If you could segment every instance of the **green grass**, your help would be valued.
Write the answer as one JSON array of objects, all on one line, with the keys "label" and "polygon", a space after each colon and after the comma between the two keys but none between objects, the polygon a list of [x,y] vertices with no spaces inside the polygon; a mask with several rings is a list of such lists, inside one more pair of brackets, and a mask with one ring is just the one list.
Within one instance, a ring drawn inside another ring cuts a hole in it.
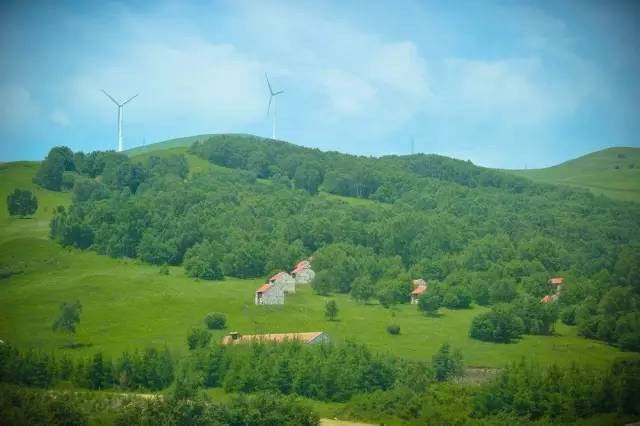
[{"label": "green grass", "polygon": [[137,147],[126,150],[123,152],[130,156],[134,156],[145,153],[172,148],[187,148],[197,141],[203,141],[212,137],[217,138],[231,137],[238,138],[263,139],[257,136],[246,134],[204,134],[192,136],[177,138]]},{"label": "green grass", "polygon": [[640,201],[640,148],[616,147],[595,152],[550,168],[523,170],[508,170],[508,172],[531,179],[538,182],[567,185],[587,189],[598,195],[604,195],[614,199],[630,201]]},{"label": "green grass", "polygon": [[[638,358],[638,354],[623,353],[602,343],[577,337],[575,328],[559,324],[555,336],[527,336],[517,343],[504,345],[481,342],[471,339],[467,335],[471,319],[486,308],[456,311],[443,309],[439,317],[427,317],[418,312],[415,306],[403,305],[389,311],[377,304],[358,304],[345,295],[334,295],[340,310],[337,322],[324,320],[325,297],[314,295],[309,287],[300,287],[298,293],[287,298],[285,306],[254,306],[254,291],[264,280],[229,279],[215,282],[199,281],[186,277],[181,267],[172,267],[168,276],[159,274],[159,268],[126,259],[113,259],[92,253],[63,248],[46,238],[48,220],[55,205],[69,203],[69,194],[36,189],[41,207],[34,219],[8,218],[4,207],[0,220],[0,266],[20,269],[24,272],[0,281],[0,339],[22,348],[35,348],[69,353],[73,356],[85,356],[99,350],[115,357],[125,350],[140,349],[149,346],[167,346],[177,355],[186,353],[186,335],[191,328],[200,325],[207,312],[223,312],[228,315],[229,330],[212,332],[216,341],[230,330],[252,333],[308,331],[326,331],[336,342],[350,339],[364,343],[377,352],[388,353],[411,359],[429,359],[443,342],[461,348],[469,366],[499,367],[526,357],[545,363],[567,364],[575,361],[601,367],[620,357]],[[77,335],[77,342],[92,345],[78,349],[65,349],[66,337],[52,332],[51,324],[62,301],[81,300],[83,311]],[[0,196],[4,198],[15,187],[32,188],[31,179],[36,170],[36,163],[10,163],[1,167]],[[385,330],[390,322],[401,326],[401,335],[392,337]]]}]

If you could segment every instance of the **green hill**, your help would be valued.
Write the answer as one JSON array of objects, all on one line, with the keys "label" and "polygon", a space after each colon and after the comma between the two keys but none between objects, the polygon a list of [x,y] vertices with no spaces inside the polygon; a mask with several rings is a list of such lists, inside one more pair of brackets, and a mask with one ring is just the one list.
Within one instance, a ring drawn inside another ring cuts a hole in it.
[{"label": "green hill", "polygon": [[[14,187],[34,189],[41,206],[33,219],[8,218],[4,207],[0,216],[0,267],[19,273],[0,281],[0,338],[20,348],[36,348],[81,357],[100,351],[114,357],[127,350],[166,346],[176,355],[185,353],[187,332],[193,327],[198,327],[208,311],[226,312],[231,329],[246,333],[261,333],[324,330],[335,340],[355,339],[378,351],[413,359],[429,359],[442,343],[448,342],[462,349],[467,365],[497,367],[526,356],[544,363],[570,364],[573,360],[568,353],[590,354],[579,361],[601,367],[621,357],[633,357],[603,343],[578,337],[575,328],[559,324],[554,336],[525,336],[513,345],[497,345],[472,339],[468,335],[468,328],[474,316],[488,309],[481,306],[466,310],[443,309],[440,316],[425,317],[412,305],[400,305],[391,310],[383,308],[378,302],[358,303],[347,295],[333,294],[340,308],[339,321],[329,322],[324,317],[324,304],[328,297],[314,295],[310,287],[304,287],[287,299],[286,305],[257,307],[253,303],[254,290],[264,281],[260,279],[242,279],[228,278],[218,281],[198,281],[186,276],[181,266],[171,266],[169,275],[160,275],[158,267],[130,259],[115,259],[76,249],[65,248],[47,238],[49,221],[56,205],[69,205],[71,193],[48,191],[33,185],[31,180],[37,169],[37,162],[4,163],[0,169],[0,198],[4,199]],[[76,339],[88,345],[77,350],[63,347],[66,338],[51,331],[51,324],[60,303],[76,299],[83,303],[83,313]],[[385,327],[391,322],[401,325],[402,334],[394,337],[385,332]],[[207,163],[192,155],[186,155],[190,167],[205,168]],[[227,168],[211,165],[209,171],[216,174],[235,173]],[[353,198],[324,194],[319,196],[340,203]],[[214,340],[220,339],[227,331],[215,331]],[[182,150],[174,147],[166,153]]]},{"label": "green hill", "polygon": [[146,153],[155,152],[175,148],[187,148],[195,142],[199,140],[202,141],[211,138],[217,139],[228,138],[239,139],[256,140],[263,139],[257,136],[246,134],[203,134],[199,135],[177,138],[137,147],[126,150],[123,152],[126,154],[133,157]]},{"label": "green hill", "polygon": [[540,169],[516,170],[506,170],[510,173],[528,178],[538,182],[573,186],[587,189],[598,195],[602,194],[615,199],[631,201],[640,201],[640,148],[624,147],[614,147],[591,153],[556,166]]}]

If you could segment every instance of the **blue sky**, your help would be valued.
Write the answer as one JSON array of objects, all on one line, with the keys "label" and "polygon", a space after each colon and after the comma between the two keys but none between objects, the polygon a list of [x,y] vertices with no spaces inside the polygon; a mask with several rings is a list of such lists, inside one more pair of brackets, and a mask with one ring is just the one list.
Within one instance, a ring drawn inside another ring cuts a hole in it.
[{"label": "blue sky", "polygon": [[413,137],[416,151],[448,155],[492,167],[521,168],[545,167],[608,146],[640,146],[640,2],[536,1],[472,1],[288,2],[262,1],[178,2],[3,2],[0,18],[0,160],[39,159],[54,145],[68,145],[74,150],[116,149],[116,107],[99,91],[103,88],[121,100],[140,92],[124,111],[124,145],[131,147],[175,137],[206,133],[233,132],[270,136],[272,126],[266,115],[268,95],[263,72],[268,72],[275,88],[286,90],[278,101],[278,138],[302,145],[365,155],[406,154]]}]

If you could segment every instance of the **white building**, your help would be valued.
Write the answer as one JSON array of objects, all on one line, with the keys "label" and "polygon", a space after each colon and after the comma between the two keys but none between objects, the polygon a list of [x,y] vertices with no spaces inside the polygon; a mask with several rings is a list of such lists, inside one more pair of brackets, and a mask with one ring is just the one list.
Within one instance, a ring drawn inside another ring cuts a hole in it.
[{"label": "white building", "polygon": [[267,305],[284,304],[284,291],[282,287],[268,283],[263,285],[256,291],[255,298],[255,305]]},{"label": "white building", "polygon": [[292,271],[291,275],[295,280],[295,284],[310,284],[315,276],[314,272],[311,268],[311,263],[307,260],[303,260],[296,265]]},{"label": "white building", "polygon": [[283,291],[286,293],[295,293],[295,287],[296,281],[291,275],[283,271],[276,274],[269,279],[269,283],[278,286],[282,287]]}]

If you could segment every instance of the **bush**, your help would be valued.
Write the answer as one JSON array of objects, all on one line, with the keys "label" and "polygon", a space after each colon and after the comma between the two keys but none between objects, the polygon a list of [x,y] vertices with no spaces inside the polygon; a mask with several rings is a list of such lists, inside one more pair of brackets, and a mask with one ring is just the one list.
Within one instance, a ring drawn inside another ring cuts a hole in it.
[{"label": "bush", "polygon": [[387,326],[387,332],[392,335],[399,335],[400,333],[400,326],[395,324],[393,324]]},{"label": "bush", "polygon": [[517,338],[524,332],[524,326],[523,322],[513,311],[512,307],[505,305],[497,305],[489,312],[478,315],[473,319],[469,333],[470,337],[480,340],[502,343],[508,343]]},{"label": "bush", "polygon": [[38,204],[36,197],[30,190],[16,189],[11,194],[7,196],[7,206],[10,216],[20,216],[22,217],[32,215],[37,210]]},{"label": "bush", "polygon": [[221,313],[210,313],[205,317],[204,321],[208,329],[224,329],[226,325],[226,316]]},{"label": "bush", "polygon": [[190,350],[199,348],[203,348],[207,346],[211,340],[211,335],[207,330],[199,328],[193,328],[191,332],[188,336],[187,339],[188,346]]},{"label": "bush", "polygon": [[576,307],[574,306],[569,306],[562,310],[560,314],[561,320],[564,324],[574,326],[572,325],[576,325]]}]

